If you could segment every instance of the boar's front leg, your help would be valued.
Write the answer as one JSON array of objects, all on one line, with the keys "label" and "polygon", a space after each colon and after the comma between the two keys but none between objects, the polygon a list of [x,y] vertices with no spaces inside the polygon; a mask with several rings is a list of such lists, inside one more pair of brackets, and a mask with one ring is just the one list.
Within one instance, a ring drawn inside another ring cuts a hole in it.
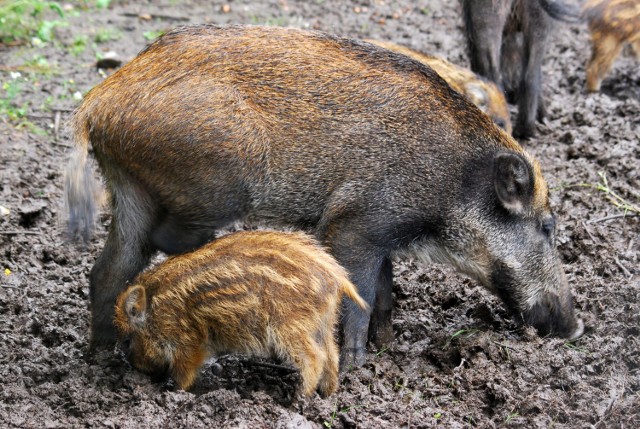
[{"label": "boar's front leg", "polygon": [[[360,295],[368,304],[372,310],[377,303],[376,294],[380,283],[386,280],[383,270],[388,259],[388,251],[375,246],[370,238],[359,229],[364,229],[364,223],[352,218],[323,224],[327,227],[320,226],[317,232],[317,237],[330,248],[334,256],[349,273],[352,281],[356,286]],[[340,355],[341,368],[350,365],[360,366],[364,363],[370,316],[368,312],[361,309],[346,297],[343,301],[342,327],[343,331],[343,342]],[[379,321],[384,322],[386,308],[380,312],[376,311],[376,326]]]},{"label": "boar's front leg", "polygon": [[393,288],[393,268],[392,263],[389,257],[384,257],[375,286],[375,305],[372,312],[369,327],[369,339],[379,350],[393,342],[394,338],[391,319],[392,314],[393,302],[392,290]]}]

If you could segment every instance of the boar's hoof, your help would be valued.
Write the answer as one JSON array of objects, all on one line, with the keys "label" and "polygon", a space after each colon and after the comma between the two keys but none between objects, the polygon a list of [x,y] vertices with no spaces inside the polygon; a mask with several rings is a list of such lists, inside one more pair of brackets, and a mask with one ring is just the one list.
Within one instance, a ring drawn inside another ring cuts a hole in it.
[{"label": "boar's hoof", "polygon": [[349,369],[351,367],[359,367],[364,364],[365,360],[366,353],[364,348],[342,348],[340,356],[340,369],[343,370]]},{"label": "boar's hoof", "polygon": [[577,319],[577,326],[575,330],[567,339],[568,341],[572,341],[576,340],[581,337],[584,333],[585,329],[584,328],[584,323],[581,319]]},{"label": "boar's hoof", "polygon": [[392,326],[390,321],[378,321],[378,323],[372,323],[375,321],[373,319],[369,329],[369,341],[378,349],[382,349],[394,342],[394,334]]},{"label": "boar's hoof", "polygon": [[536,132],[535,125],[533,124],[522,123],[518,122],[513,130],[513,137],[520,139],[528,139],[535,136]]},{"label": "boar's hoof", "polygon": [[106,330],[103,331],[93,330],[89,342],[89,353],[96,353],[102,350],[113,350],[116,344],[117,340],[116,336],[114,334],[113,330],[106,331]]}]

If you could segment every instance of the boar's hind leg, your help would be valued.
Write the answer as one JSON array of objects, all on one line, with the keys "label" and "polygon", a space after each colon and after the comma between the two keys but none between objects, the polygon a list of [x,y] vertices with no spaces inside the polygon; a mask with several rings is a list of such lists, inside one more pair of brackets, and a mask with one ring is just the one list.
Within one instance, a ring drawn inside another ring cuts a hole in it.
[{"label": "boar's hind leg", "polygon": [[148,233],[152,217],[152,205],[147,193],[130,181],[121,181],[109,180],[112,199],[113,214],[106,243],[90,274],[91,330],[90,351],[98,347],[111,345],[115,342],[116,334],[113,324],[115,302],[118,294],[124,289],[125,285],[145,268],[154,250],[148,241]]}]

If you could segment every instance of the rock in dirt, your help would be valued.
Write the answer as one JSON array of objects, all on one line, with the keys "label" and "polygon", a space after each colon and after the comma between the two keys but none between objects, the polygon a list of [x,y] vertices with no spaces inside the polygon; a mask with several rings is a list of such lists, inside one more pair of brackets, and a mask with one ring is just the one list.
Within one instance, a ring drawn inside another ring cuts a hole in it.
[{"label": "rock in dirt", "polygon": [[122,65],[122,60],[117,53],[113,51],[109,51],[102,56],[104,57],[96,62],[96,68],[101,69],[113,69],[118,67]]}]

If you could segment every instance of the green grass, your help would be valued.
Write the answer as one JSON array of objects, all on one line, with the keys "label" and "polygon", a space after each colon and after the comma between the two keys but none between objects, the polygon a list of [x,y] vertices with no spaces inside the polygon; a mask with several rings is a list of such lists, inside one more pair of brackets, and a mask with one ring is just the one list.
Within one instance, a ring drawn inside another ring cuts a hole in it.
[{"label": "green grass", "polygon": [[99,44],[118,40],[122,38],[122,33],[116,29],[112,28],[101,28],[97,30],[97,31],[94,37],[94,41]]},{"label": "green grass", "polygon": [[2,85],[2,91],[0,94],[0,114],[7,117],[12,121],[18,121],[26,116],[27,108],[26,103],[18,104],[17,99],[24,85],[24,80],[20,72],[12,72],[10,75],[10,79],[5,81]]},{"label": "green grass", "polygon": [[452,342],[454,340],[459,337],[463,335],[467,336],[471,336],[479,331],[476,329],[462,329],[457,331],[453,334],[452,335],[445,344],[442,349],[443,350],[447,349],[448,347]]},{"label": "green grass", "polygon": [[88,45],[89,41],[89,37],[86,35],[78,35],[74,37],[72,44],[68,48],[70,53],[74,56],[78,56],[82,54],[86,49]]},{"label": "green grass", "polygon": [[640,215],[640,206],[625,199],[611,189],[606,173],[603,170],[597,173],[601,180],[597,184],[589,183],[567,184],[563,183],[551,189],[551,191],[557,191],[565,189],[580,187],[581,188],[588,188],[595,189],[604,194],[607,200],[616,207],[622,210],[624,215]]},{"label": "green grass", "polygon": [[506,418],[504,423],[507,424],[508,424],[515,418],[519,416],[519,413],[517,412],[511,412]]},{"label": "green grass", "polygon": [[323,426],[329,429],[333,428],[335,423],[335,421],[339,414],[348,412],[352,409],[356,408],[361,407],[360,405],[356,405],[350,406],[340,409],[338,409],[338,401],[336,400],[334,404],[334,408],[329,420],[325,420],[323,423]]},{"label": "green grass", "polygon": [[598,173],[600,178],[600,182],[596,184],[580,184],[581,187],[586,187],[593,188],[605,194],[606,198],[616,207],[624,211],[625,214],[631,213],[640,214],[640,207],[631,203],[620,196],[610,188],[606,174],[603,170]]},{"label": "green grass", "polygon": [[163,35],[165,32],[161,30],[157,31],[147,31],[143,33],[144,38],[148,41],[152,41]]},{"label": "green grass", "polygon": [[58,2],[54,2],[33,0],[0,0],[0,42],[8,44],[17,43],[24,43],[34,38],[45,42],[53,40],[53,31],[56,27],[66,25],[66,22],[58,19],[53,20],[47,19],[52,15],[60,18],[64,18],[64,11]]}]

